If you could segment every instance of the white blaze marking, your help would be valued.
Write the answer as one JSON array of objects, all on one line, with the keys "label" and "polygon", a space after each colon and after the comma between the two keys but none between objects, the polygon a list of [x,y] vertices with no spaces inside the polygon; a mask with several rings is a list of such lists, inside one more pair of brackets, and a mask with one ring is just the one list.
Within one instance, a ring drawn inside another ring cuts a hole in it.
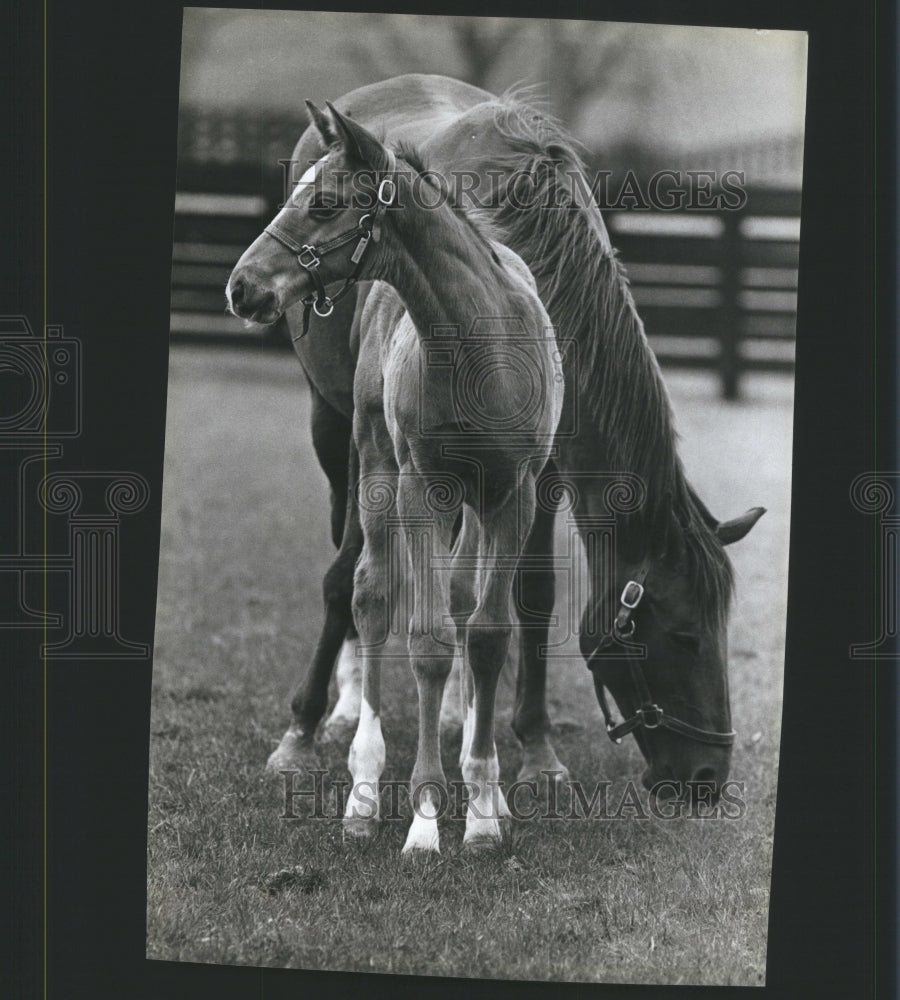
[{"label": "white blaze marking", "polygon": [[316,178],[323,165],[328,158],[328,153],[319,160],[309,166],[295,186],[292,198],[294,200],[303,193],[304,189],[314,184]]},{"label": "white blaze marking", "polygon": [[386,759],[385,746],[379,717],[363,696],[361,703],[359,724],[349,752],[348,767],[353,778],[354,785],[348,797],[345,813],[345,818],[366,818],[377,819],[379,814],[378,782],[384,768]]}]

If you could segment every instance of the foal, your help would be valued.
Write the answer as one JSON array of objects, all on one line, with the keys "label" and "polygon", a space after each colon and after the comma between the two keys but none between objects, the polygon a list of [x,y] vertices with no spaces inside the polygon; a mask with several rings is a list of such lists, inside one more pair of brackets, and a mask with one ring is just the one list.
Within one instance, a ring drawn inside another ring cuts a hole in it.
[{"label": "foal", "polygon": [[[562,406],[563,376],[553,331],[529,270],[515,253],[490,239],[472,220],[448,204],[408,150],[390,151],[370,132],[329,105],[330,115],[309,107],[329,151],[244,258],[241,285],[229,285],[230,301],[238,295],[244,316],[255,284],[268,290],[255,311],[264,319],[301,298],[320,315],[332,307],[324,286],[346,279],[376,280],[361,315],[359,360],[355,378],[353,437],[359,460],[359,513],[364,540],[354,579],[353,612],[363,659],[363,692],[359,724],[348,755],[353,784],[344,816],[345,837],[371,837],[379,819],[378,784],[386,758],[380,718],[380,660],[407,561],[410,565],[413,603],[409,619],[408,651],[419,697],[418,749],[410,786],[415,815],[403,850],[439,851],[438,817],[448,798],[440,754],[440,705],[457,644],[463,652],[465,717],[462,771],[470,792],[464,842],[469,847],[489,846],[501,840],[501,823],[508,813],[500,787],[494,732],[494,696],[515,621],[510,598],[515,571],[534,520],[536,480],[549,457]],[[369,179],[368,195],[377,187],[376,206],[367,210],[351,204]],[[398,565],[397,539],[405,541],[405,555]]]}]

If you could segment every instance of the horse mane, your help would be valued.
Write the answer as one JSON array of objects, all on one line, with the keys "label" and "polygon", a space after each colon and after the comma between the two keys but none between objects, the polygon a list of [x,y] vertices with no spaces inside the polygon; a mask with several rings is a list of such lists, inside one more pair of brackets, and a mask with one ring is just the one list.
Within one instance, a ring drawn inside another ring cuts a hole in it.
[{"label": "horse mane", "polygon": [[589,419],[596,429],[597,467],[636,473],[646,485],[647,501],[623,526],[627,544],[643,547],[638,558],[646,557],[653,538],[668,537],[673,526],[683,540],[692,578],[703,608],[717,620],[724,620],[733,588],[733,570],[714,529],[716,522],[689,485],[676,449],[677,437],[671,403],[632,296],[625,270],[614,249],[598,237],[599,208],[578,204],[559,173],[586,175],[582,158],[558,121],[522,101],[518,90],[501,97],[495,108],[495,125],[512,151],[500,164],[511,176],[529,176],[534,187],[530,208],[510,200],[505,190],[493,219],[502,241],[517,251],[531,270],[552,321],[562,336],[578,340],[577,379],[581,419]]},{"label": "horse mane", "polygon": [[[448,205],[459,218],[468,225],[474,235],[491,255],[496,263],[501,264],[492,243],[501,242],[500,235],[485,214],[475,209],[465,207],[456,197],[456,192],[451,184],[446,191]],[[400,140],[391,148],[395,155],[409,166],[422,179],[438,191],[437,174],[430,169],[419,148],[404,140]]]}]

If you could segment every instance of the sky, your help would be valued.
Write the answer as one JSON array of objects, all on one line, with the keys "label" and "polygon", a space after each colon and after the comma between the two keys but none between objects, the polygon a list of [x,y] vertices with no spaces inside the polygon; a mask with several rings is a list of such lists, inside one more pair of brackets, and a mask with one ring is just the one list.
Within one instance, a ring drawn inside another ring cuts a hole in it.
[{"label": "sky", "polygon": [[[589,149],[629,140],[656,149],[684,149],[777,137],[802,137],[805,101],[806,41],[805,33],[659,25],[626,25],[584,21],[567,23],[578,41],[580,57],[602,74],[610,46],[625,46],[627,53],[593,95],[574,107],[552,107]],[[462,75],[464,67],[450,35],[453,23],[464,19],[415,15],[375,16],[321,12],[236,11],[189,7],[185,10],[181,103],[210,108],[240,108],[253,111],[301,111],[304,97],[320,101],[338,96],[362,84],[404,72],[420,71]],[[562,92],[553,88],[559,51],[553,44],[552,22],[520,19],[523,30],[491,71],[490,89],[497,91],[520,81],[536,83],[552,103]],[[503,25],[502,18],[481,19],[487,32]]]}]

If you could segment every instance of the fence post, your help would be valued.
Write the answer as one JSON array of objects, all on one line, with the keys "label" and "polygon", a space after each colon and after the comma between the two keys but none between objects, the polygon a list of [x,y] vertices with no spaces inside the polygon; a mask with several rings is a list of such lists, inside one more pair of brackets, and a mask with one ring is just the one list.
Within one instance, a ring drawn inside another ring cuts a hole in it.
[{"label": "fence post", "polygon": [[741,314],[739,301],[741,264],[740,223],[744,214],[740,211],[723,211],[722,216],[724,227],[722,241],[722,275],[720,317],[720,372],[722,383],[722,397],[727,400],[736,400],[739,395]]}]

